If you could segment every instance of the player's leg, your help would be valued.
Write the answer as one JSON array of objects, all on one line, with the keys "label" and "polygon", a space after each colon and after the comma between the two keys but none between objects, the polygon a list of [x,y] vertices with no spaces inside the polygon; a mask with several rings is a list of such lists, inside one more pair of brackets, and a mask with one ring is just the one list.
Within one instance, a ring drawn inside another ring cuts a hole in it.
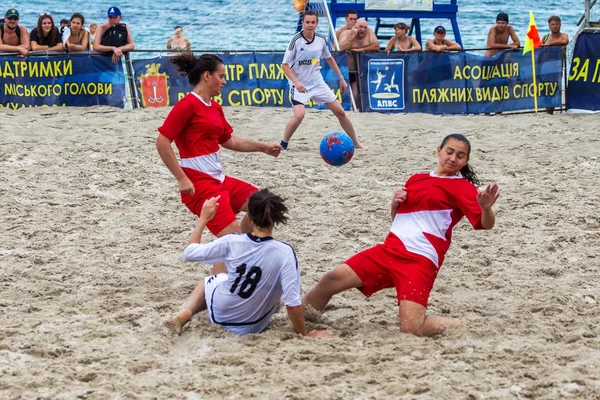
[{"label": "player's leg", "polygon": [[353,141],[356,148],[359,149],[364,149],[365,147],[358,141],[353,125],[343,108],[341,104],[338,100],[331,102],[325,104],[334,114],[338,119],[344,131],[350,136]]},{"label": "player's leg", "polygon": [[426,316],[427,308],[421,304],[407,300],[401,300],[399,304],[400,328],[401,332],[413,334],[419,336],[433,336],[441,334],[448,329],[457,328],[462,325],[462,321],[455,319],[451,319],[435,316]]},{"label": "player's leg", "polygon": [[180,312],[173,316],[170,322],[171,327],[178,335],[181,334],[183,327],[191,319],[193,315],[201,311],[206,310],[205,291],[205,285],[203,280],[202,282],[198,283],[184,304]]},{"label": "player's leg", "polygon": [[293,115],[286,125],[283,137],[282,143],[281,143],[285,150],[287,150],[287,145],[293,135],[303,120],[305,113],[305,107],[303,103],[293,102]]},{"label": "player's leg", "polygon": [[319,311],[323,311],[328,303],[334,295],[346,290],[353,288],[359,288],[363,286],[363,282],[353,270],[346,264],[342,264],[333,270],[326,273],[315,287],[308,292],[305,298],[306,303]]},{"label": "player's leg", "polygon": [[242,233],[247,233],[252,231],[252,225],[247,214],[248,208],[248,200],[250,196],[259,190],[256,186],[242,180],[228,176],[227,175],[223,183],[224,189],[228,191],[230,200],[230,205],[234,213],[237,214],[241,211],[246,213],[239,223],[240,229]]}]

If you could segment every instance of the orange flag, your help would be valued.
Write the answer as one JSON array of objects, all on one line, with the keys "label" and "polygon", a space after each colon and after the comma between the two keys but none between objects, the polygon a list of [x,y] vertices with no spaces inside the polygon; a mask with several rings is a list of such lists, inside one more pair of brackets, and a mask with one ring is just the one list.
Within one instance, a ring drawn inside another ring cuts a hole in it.
[{"label": "orange flag", "polygon": [[530,21],[523,50],[523,55],[530,51],[541,46],[542,45],[536,24],[534,17],[532,12],[530,12]]}]

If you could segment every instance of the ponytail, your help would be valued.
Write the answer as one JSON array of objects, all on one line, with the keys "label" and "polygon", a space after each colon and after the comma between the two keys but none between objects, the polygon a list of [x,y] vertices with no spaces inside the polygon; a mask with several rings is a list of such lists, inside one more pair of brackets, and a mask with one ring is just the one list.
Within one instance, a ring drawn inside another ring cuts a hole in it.
[{"label": "ponytail", "polygon": [[254,225],[260,228],[269,228],[280,223],[286,223],[288,218],[286,214],[288,210],[284,203],[284,200],[279,196],[271,192],[267,189],[262,189],[251,196],[248,201],[248,214]]},{"label": "ponytail", "polygon": [[[477,187],[481,184],[474,170],[467,161],[467,163],[460,170],[461,175],[468,181]],[[468,147],[468,152],[467,156],[469,159],[471,150],[471,145],[468,139],[462,134],[455,133],[449,135],[444,138],[440,146],[442,149],[449,139],[454,139],[466,143]]]},{"label": "ponytail", "polygon": [[193,86],[199,83],[202,76],[205,72],[209,72],[211,74],[217,71],[219,65],[224,64],[221,58],[212,54],[204,54],[198,57],[195,56],[189,53],[184,53],[171,59],[171,63],[177,66],[178,69],[185,77],[187,74],[189,83]]}]

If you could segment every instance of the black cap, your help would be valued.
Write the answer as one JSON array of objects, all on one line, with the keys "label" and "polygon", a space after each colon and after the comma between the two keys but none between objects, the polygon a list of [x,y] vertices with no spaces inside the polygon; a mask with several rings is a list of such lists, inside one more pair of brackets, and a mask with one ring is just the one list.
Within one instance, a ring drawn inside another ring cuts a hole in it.
[{"label": "black cap", "polygon": [[504,12],[500,13],[499,13],[496,18],[496,21],[503,21],[507,23],[509,23],[509,17],[507,13],[502,13]]},{"label": "black cap", "polygon": [[20,18],[18,11],[15,9],[10,9],[6,11],[5,17],[9,18],[10,17],[15,17]]},{"label": "black cap", "polygon": [[444,27],[440,25],[441,26],[437,26],[434,30],[434,33],[444,33],[445,35],[446,31]]}]

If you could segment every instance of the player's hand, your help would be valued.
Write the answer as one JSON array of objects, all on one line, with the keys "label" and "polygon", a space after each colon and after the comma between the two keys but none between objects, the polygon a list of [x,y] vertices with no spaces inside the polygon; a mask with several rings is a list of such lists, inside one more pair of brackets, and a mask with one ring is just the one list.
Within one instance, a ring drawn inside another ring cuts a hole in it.
[{"label": "player's hand", "polygon": [[340,87],[342,91],[342,93],[346,93],[348,86],[347,82],[343,79],[341,79],[340,82]]},{"label": "player's hand", "polygon": [[487,209],[491,208],[499,197],[499,189],[497,183],[492,185],[488,185],[484,191],[478,193],[477,200],[482,209]]},{"label": "player's hand", "polygon": [[205,224],[213,218],[219,205],[218,200],[220,199],[220,195],[209,199],[205,201],[203,205],[201,210],[199,222],[203,222]]},{"label": "player's hand", "polygon": [[407,199],[407,192],[405,187],[401,187],[403,188],[397,190],[394,194],[392,201],[392,206],[396,208]]},{"label": "player's hand", "polygon": [[186,176],[184,176],[184,177],[178,180],[178,183],[179,191],[184,194],[194,195],[195,191],[194,185],[193,184],[190,179]]},{"label": "player's hand", "polygon": [[274,157],[278,157],[283,149],[283,147],[279,144],[266,144],[265,146],[264,153],[265,153]]},{"label": "player's hand", "polygon": [[308,338],[309,337],[320,338],[330,338],[334,336],[334,333],[331,331],[326,329],[324,330],[316,330],[316,329],[307,333]]},{"label": "player's hand", "polygon": [[296,89],[297,90],[301,93],[306,93],[307,91],[306,87],[301,83],[299,81],[298,84],[295,85]]}]

